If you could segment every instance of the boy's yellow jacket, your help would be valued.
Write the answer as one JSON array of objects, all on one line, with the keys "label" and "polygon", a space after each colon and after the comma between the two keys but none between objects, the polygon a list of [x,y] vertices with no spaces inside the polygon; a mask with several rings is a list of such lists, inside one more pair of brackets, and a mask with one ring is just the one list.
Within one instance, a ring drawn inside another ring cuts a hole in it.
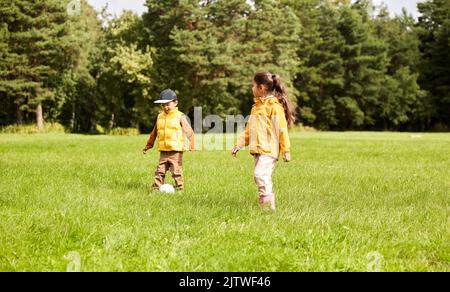
[{"label": "boy's yellow jacket", "polygon": [[159,114],[155,125],[150,136],[146,146],[146,150],[152,148],[157,136],[158,138],[158,151],[177,151],[181,152],[187,150],[184,143],[184,135],[188,136],[191,150],[195,150],[195,137],[192,129],[186,119],[184,114],[176,108],[168,113],[163,111]]},{"label": "boy's yellow jacket", "polygon": [[250,118],[243,133],[238,140],[237,146],[241,147],[248,146],[251,154],[264,154],[278,159],[280,152],[283,154],[289,152],[291,147],[289,138],[287,121],[285,116],[284,109],[276,97],[272,96],[265,98],[255,98],[253,107],[252,108]]}]

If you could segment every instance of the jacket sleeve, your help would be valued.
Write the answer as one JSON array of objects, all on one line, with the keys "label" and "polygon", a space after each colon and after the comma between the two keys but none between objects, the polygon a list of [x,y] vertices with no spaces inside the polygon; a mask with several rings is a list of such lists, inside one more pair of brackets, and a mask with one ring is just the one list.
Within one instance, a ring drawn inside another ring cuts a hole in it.
[{"label": "jacket sleeve", "polygon": [[182,116],[181,121],[181,127],[182,125],[183,132],[188,138],[190,146],[190,150],[193,151],[196,149],[196,145],[195,136],[194,132],[188,121],[186,120],[185,116]]},{"label": "jacket sleeve", "polygon": [[240,148],[244,148],[244,147],[249,145],[250,127],[251,119],[251,115],[250,118],[248,121],[244,131],[242,132],[237,141],[236,147],[237,146]]},{"label": "jacket sleeve", "polygon": [[155,126],[153,126],[153,129],[151,133],[150,132],[150,137],[148,137],[147,145],[145,145],[145,149],[148,149],[146,150],[153,148],[154,143],[155,145],[156,138],[158,135],[158,118],[156,118],[155,122]]},{"label": "jacket sleeve", "polygon": [[153,148],[155,141],[157,137],[157,123],[155,123],[155,125],[150,135],[146,145],[145,148],[146,150]]},{"label": "jacket sleeve", "polygon": [[275,114],[277,118],[277,122],[279,141],[280,150],[282,154],[284,154],[290,152],[291,145],[289,137],[287,120],[285,116],[284,109],[280,106],[281,107],[276,107]]}]

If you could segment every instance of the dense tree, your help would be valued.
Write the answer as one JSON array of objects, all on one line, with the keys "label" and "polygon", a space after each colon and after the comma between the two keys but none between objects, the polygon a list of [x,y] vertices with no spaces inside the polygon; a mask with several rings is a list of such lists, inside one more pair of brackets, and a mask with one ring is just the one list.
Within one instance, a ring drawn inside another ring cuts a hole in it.
[{"label": "dense tree", "polygon": [[344,85],[344,73],[343,60],[341,57],[341,50],[344,43],[344,39],[338,30],[339,16],[339,11],[337,7],[332,5],[328,2],[309,1],[300,6],[297,2],[297,12],[302,18],[302,22],[305,27],[300,49],[298,53],[303,63],[299,66],[298,75],[296,81],[296,86],[299,92],[299,104],[300,120],[304,123],[323,129],[329,129],[337,126],[338,122],[336,110],[336,104],[340,93],[343,89]]},{"label": "dense tree", "polygon": [[207,0],[146,0],[147,11],[142,17],[127,11],[114,19],[103,10],[99,15],[85,0],[81,0],[78,13],[70,13],[67,0],[13,0],[0,2],[0,125],[35,122],[41,128],[44,120],[62,122],[70,131],[100,133],[102,128],[135,127],[148,132],[159,108],[152,103],[163,89],[172,88],[179,94],[181,110],[191,115],[194,106],[202,106],[204,114],[248,114],[252,103],[251,78],[257,71],[269,71],[279,74],[285,82],[291,99],[296,105],[300,123],[326,130],[450,130],[450,2],[443,0],[431,0],[418,4],[421,15],[418,20],[407,14],[390,18],[386,6],[375,6],[371,0]]},{"label": "dense tree", "polygon": [[377,116],[377,110],[380,104],[379,95],[384,78],[384,74],[386,65],[386,46],[383,41],[372,34],[368,23],[366,13],[361,11],[357,5],[357,9],[346,7],[342,9],[338,27],[339,30],[344,39],[341,56],[343,58],[344,74],[344,89],[337,101],[337,115],[341,129],[363,129],[375,125]]},{"label": "dense tree", "polygon": [[97,102],[99,112],[100,122],[104,126],[111,127],[133,127],[147,129],[149,122],[154,111],[150,105],[151,98],[156,96],[150,92],[153,85],[151,78],[153,62],[152,57],[152,49],[148,46],[143,46],[141,37],[144,31],[141,18],[131,12],[126,12],[118,18],[113,20],[107,24],[104,35],[105,40],[104,44],[103,59],[101,62],[98,82],[100,93]]},{"label": "dense tree", "polygon": [[104,46],[103,45],[103,33],[97,13],[86,1],[81,1],[79,14],[72,16],[69,28],[71,32],[71,41],[79,53],[73,67],[62,75],[61,81],[55,95],[58,97],[59,102],[53,105],[55,112],[54,116],[59,120],[73,132],[95,132],[95,126],[98,118],[97,111],[97,100],[99,97],[97,82],[99,69],[99,62],[102,58]]},{"label": "dense tree", "polygon": [[178,56],[172,34],[175,29],[188,29],[194,26],[195,19],[199,15],[200,1],[188,0],[189,1],[171,0],[162,0],[160,1],[146,0],[147,11],[143,16],[143,21],[145,29],[145,36],[146,42],[150,47],[154,48],[153,63],[153,74],[152,75],[153,85],[151,89],[151,96],[156,98],[159,92],[167,88],[171,88],[178,91],[182,88],[185,81],[181,73],[185,68],[179,67]]},{"label": "dense tree", "polygon": [[418,76],[418,68],[420,55],[419,48],[419,43],[414,28],[414,19],[404,11],[402,16],[393,18],[388,17],[387,9],[383,8],[373,22],[373,26],[377,35],[386,42],[388,49],[388,62],[385,74],[385,79],[380,92],[380,102],[379,117],[377,120],[378,128],[383,129],[394,129],[407,130],[418,124],[426,111],[426,101],[424,100],[426,93],[421,89],[417,82]]},{"label": "dense tree", "polygon": [[0,89],[8,100],[14,100],[16,108],[16,117],[18,124],[25,120],[30,112],[34,112],[38,128],[42,128],[44,120],[43,111],[43,103],[54,99],[54,89],[61,73],[72,67],[78,53],[70,41],[69,18],[66,8],[68,2],[55,0],[40,0],[34,1],[14,0],[0,2],[0,18],[2,37],[8,46],[2,46],[2,53],[0,79]]},{"label": "dense tree", "polygon": [[433,0],[417,4],[421,14],[418,23],[419,38],[421,42],[420,47],[421,52],[420,83],[421,87],[429,92],[429,104],[434,105],[428,109],[427,118],[426,127],[430,127],[434,124],[438,124],[440,129],[450,129],[450,2],[446,0]]}]

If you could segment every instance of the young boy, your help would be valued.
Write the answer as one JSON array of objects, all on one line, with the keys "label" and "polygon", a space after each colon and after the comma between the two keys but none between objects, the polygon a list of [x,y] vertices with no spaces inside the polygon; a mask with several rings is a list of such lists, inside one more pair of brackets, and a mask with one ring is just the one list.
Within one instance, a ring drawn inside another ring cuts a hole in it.
[{"label": "young boy", "polygon": [[151,133],[147,143],[143,151],[143,155],[152,148],[157,137],[158,137],[158,149],[160,152],[160,159],[155,173],[155,177],[153,186],[156,190],[164,183],[166,171],[170,171],[175,181],[177,191],[184,189],[184,182],[182,170],[182,165],[183,153],[186,149],[184,141],[184,136],[188,136],[191,151],[195,151],[195,137],[192,129],[184,114],[177,109],[178,102],[176,94],[172,89],[165,89],[160,95],[160,99],[154,102],[160,104],[163,111],[158,115],[156,123]]}]

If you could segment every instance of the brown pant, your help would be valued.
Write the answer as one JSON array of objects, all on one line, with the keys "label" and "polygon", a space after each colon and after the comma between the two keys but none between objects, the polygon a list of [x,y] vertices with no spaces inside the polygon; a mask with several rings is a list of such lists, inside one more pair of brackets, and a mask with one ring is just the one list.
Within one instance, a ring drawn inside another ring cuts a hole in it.
[{"label": "brown pant", "polygon": [[163,184],[164,184],[166,172],[170,170],[172,176],[175,181],[175,187],[180,190],[184,188],[183,172],[182,168],[183,152],[171,151],[161,151],[159,163],[156,170],[155,174],[155,178],[153,188],[159,188]]}]

